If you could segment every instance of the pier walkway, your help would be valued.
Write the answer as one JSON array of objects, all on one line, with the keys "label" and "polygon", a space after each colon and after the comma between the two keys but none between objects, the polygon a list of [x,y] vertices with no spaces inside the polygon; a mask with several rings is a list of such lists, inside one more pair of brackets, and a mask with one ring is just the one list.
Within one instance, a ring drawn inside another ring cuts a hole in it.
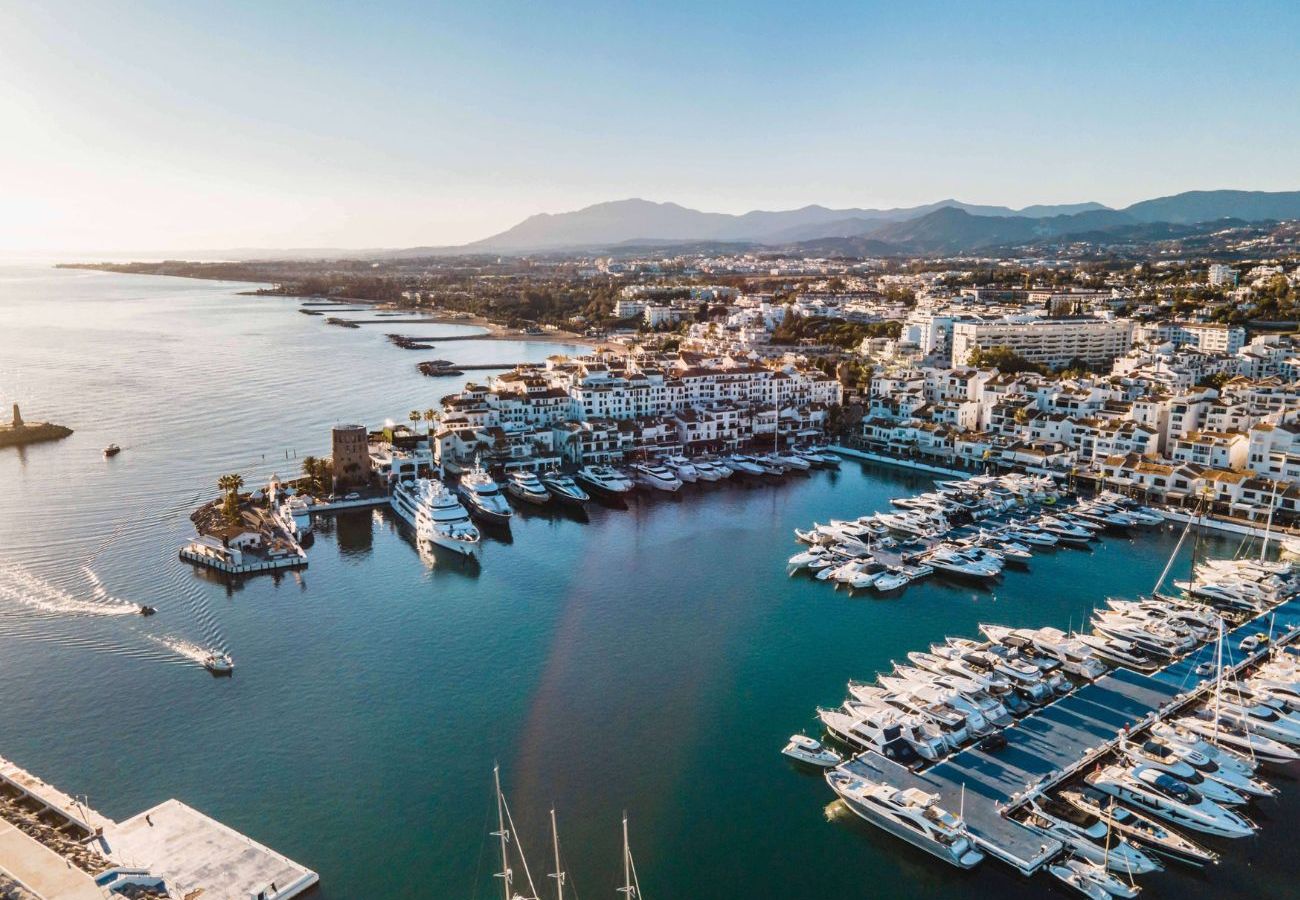
[{"label": "pier walkway", "polygon": [[[1186,704],[1215,679],[1215,673],[1195,674],[1202,663],[1215,661],[1216,647],[1212,642],[1161,670],[1147,675],[1120,667],[1002,731],[1008,745],[991,753],[972,746],[923,771],[912,771],[871,750],[843,764],[844,769],[872,780],[903,788],[913,787],[938,796],[944,809],[962,812],[973,840],[986,851],[1029,875],[1062,851],[1061,843],[1008,818],[1003,814],[1091,765],[1130,732],[1142,729]],[[1261,632],[1290,636],[1300,625],[1300,599],[1293,599],[1227,633],[1223,641],[1225,670],[1235,670],[1259,658],[1267,649],[1246,655],[1236,648],[1244,637]]]}]

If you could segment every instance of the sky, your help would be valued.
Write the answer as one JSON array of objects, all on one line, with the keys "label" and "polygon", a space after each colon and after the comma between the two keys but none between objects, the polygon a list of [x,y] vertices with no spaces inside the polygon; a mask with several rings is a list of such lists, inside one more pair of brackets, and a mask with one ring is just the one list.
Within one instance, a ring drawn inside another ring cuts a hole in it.
[{"label": "sky", "polygon": [[633,196],[722,212],[792,208],[814,203],[835,207],[909,206],[946,198],[1006,205],[1090,201],[1116,206],[1191,189],[1300,190],[1300,2],[1091,2],[686,2],[318,2],[0,0],[0,253],[447,245],[483,238],[532,215]]}]

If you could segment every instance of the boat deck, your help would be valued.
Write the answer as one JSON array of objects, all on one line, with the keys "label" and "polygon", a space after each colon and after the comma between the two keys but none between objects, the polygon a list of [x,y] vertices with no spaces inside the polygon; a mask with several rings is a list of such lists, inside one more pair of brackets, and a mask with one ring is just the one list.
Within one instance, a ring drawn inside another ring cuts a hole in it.
[{"label": "boat deck", "polygon": [[[1062,851],[1062,844],[1003,816],[1003,812],[1019,805],[1031,795],[1075,774],[1113,746],[1121,734],[1144,727],[1188,701],[1195,692],[1214,678],[1213,672],[1197,676],[1194,671],[1202,662],[1215,660],[1216,646],[1211,643],[1151,675],[1118,668],[1003,730],[1008,745],[991,753],[972,746],[923,771],[912,771],[870,750],[842,765],[851,772],[901,788],[914,787],[939,796],[941,805],[953,813],[962,810],[971,835],[983,849],[1029,875]],[[1224,667],[1244,665],[1260,654],[1247,655],[1235,648],[1244,636],[1262,631],[1285,635],[1300,627],[1300,598],[1293,599],[1231,631],[1224,639]]]}]

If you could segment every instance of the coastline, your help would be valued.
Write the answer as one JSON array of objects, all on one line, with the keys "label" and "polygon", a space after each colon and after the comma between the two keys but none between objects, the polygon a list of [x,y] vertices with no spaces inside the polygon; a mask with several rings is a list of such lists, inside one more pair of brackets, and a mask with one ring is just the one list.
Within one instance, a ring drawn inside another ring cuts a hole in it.
[{"label": "coastline", "polygon": [[[376,309],[383,308],[409,310],[427,318],[430,324],[447,324],[470,325],[486,328],[489,332],[482,336],[482,340],[505,340],[529,343],[563,343],[579,345],[595,350],[602,349],[621,354],[627,352],[625,347],[564,330],[539,334],[526,333],[476,315],[453,314],[449,311],[416,307],[394,306],[390,302],[354,297],[326,297],[259,290],[238,291],[241,296],[280,297],[298,300],[324,300],[342,305],[365,305]],[[181,273],[132,273],[92,264],[59,264],[55,268],[76,268],[115,274],[149,274],[155,277],[173,277],[201,281],[213,281],[259,285],[264,283]]]}]

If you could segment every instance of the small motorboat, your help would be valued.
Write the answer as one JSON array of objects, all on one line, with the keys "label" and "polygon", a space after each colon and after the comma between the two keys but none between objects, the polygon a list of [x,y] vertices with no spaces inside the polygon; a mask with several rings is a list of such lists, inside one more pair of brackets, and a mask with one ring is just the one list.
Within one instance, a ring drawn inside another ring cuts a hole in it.
[{"label": "small motorboat", "polygon": [[203,667],[216,676],[230,676],[233,672],[233,661],[229,655],[225,653],[218,653],[214,652],[208,654],[203,661]]},{"label": "small motorboat", "polygon": [[146,617],[156,614],[157,610],[152,606],[141,604],[139,608],[139,614]]},{"label": "small motorboat", "polygon": [[835,751],[824,746],[821,742],[802,734],[796,734],[791,736],[789,741],[782,751],[785,756],[805,764],[822,768],[828,768],[838,765],[843,761],[841,755]]},{"label": "small motorboat", "polygon": [[121,452],[121,447],[114,443],[111,443],[102,450],[104,457],[109,458],[116,456]]}]

